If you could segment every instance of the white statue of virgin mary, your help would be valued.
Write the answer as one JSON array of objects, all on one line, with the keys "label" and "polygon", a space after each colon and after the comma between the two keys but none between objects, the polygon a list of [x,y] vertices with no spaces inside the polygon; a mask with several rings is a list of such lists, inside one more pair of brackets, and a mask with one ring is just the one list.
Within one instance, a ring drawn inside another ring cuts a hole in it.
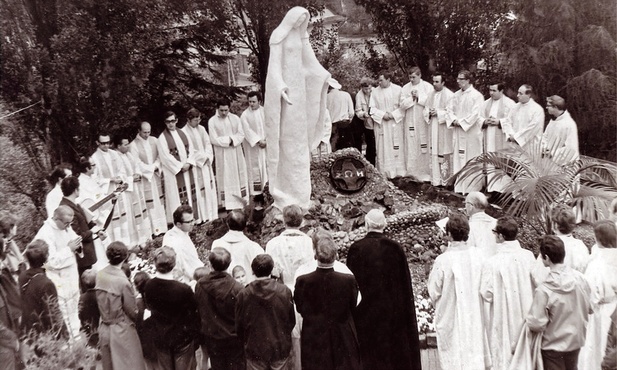
[{"label": "white statue of virgin mary", "polygon": [[320,65],[310,44],[307,29],[310,17],[308,10],[299,6],[290,9],[279,26],[274,30],[270,38],[270,52],[264,106],[268,164],[269,188],[274,200],[274,206],[281,210],[287,205],[296,204],[305,210],[309,209],[311,191],[310,170],[311,150],[318,146],[323,134],[323,125],[326,109],[327,81],[331,74]]}]

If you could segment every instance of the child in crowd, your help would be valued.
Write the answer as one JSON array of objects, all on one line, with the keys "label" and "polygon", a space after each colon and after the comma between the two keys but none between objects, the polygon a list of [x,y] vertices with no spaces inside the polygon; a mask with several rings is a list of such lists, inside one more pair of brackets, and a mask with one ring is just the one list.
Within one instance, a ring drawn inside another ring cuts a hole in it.
[{"label": "child in crowd", "polygon": [[236,265],[233,269],[232,271],[232,275],[234,279],[244,286],[248,285],[247,284],[246,276],[246,272],[244,268],[240,265]]},{"label": "child in crowd", "polygon": [[99,339],[98,330],[100,315],[96,297],[95,284],[96,286],[96,273],[92,268],[82,272],[81,281],[84,292],[80,296],[78,313],[81,324],[81,331],[88,337],[88,344],[90,347],[97,348]]},{"label": "child in crowd", "polygon": [[144,320],[150,317],[150,312],[146,307],[143,294],[144,294],[144,288],[146,284],[151,278],[149,274],[143,271],[137,271],[133,278],[133,283],[136,293],[136,304],[138,311],[135,323],[138,334],[140,338],[146,369],[153,369],[154,367],[153,363],[156,361],[156,357],[155,350],[151,341],[145,334],[144,336],[143,324]]}]

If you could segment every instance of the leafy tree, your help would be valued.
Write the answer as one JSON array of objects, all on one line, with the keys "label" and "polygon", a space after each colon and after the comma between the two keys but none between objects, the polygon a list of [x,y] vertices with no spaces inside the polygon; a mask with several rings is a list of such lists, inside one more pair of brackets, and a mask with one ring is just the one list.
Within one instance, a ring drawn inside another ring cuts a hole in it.
[{"label": "leafy tree", "polygon": [[234,40],[237,46],[248,48],[252,54],[252,58],[248,60],[252,67],[252,75],[255,81],[263,88],[265,84],[270,51],[269,40],[272,31],[280,24],[288,10],[295,6],[302,6],[308,9],[312,17],[318,14],[323,10],[322,0],[259,0],[255,1],[239,0],[228,0],[222,3],[216,0],[205,0],[201,3],[202,9],[209,9],[214,6],[218,7],[226,6],[235,21],[235,27],[230,31],[234,36]]},{"label": "leafy tree", "polygon": [[410,67],[418,65],[424,73],[438,69],[452,76],[462,68],[471,68],[477,61],[490,55],[492,38],[495,29],[507,10],[506,1],[475,0],[465,1],[440,0],[434,1],[412,0],[356,0],[357,4],[362,5],[371,16],[375,30],[382,41],[395,58],[396,66],[406,73]]},{"label": "leafy tree", "polygon": [[544,97],[556,94],[566,98],[568,109],[578,124],[580,149],[584,154],[613,161],[617,159],[615,136],[617,127],[614,115],[617,107],[616,83],[617,75],[617,55],[615,51],[617,36],[617,11],[615,2],[610,0],[585,1],[567,0],[550,0],[542,1],[522,0],[513,3],[511,15],[500,28],[498,49],[502,52],[500,60],[500,71],[513,86],[530,83],[539,97],[541,105]]}]

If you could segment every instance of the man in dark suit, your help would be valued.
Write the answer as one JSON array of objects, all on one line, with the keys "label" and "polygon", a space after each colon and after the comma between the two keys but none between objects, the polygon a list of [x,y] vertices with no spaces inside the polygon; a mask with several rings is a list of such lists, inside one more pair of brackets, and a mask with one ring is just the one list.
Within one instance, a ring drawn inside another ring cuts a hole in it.
[{"label": "man in dark suit", "polygon": [[334,369],[339,370],[361,370],[361,365],[358,341],[352,314],[357,302],[358,290],[355,278],[351,275],[335,272],[333,266],[336,256],[336,247],[332,239],[322,239],[316,244],[315,255],[318,265],[317,271],[298,277],[295,287],[295,294],[294,298],[298,312],[303,316],[303,322],[301,336],[302,370],[308,370]]},{"label": "man in dark suit", "polygon": [[421,364],[418,332],[410,273],[405,254],[401,246],[382,235],[387,223],[382,211],[373,209],[364,217],[368,235],[350,246],[347,258],[347,264],[355,277],[362,295],[362,299],[354,314],[354,319],[362,352],[362,365],[365,370],[396,369],[421,370]]},{"label": "man in dark suit", "polygon": [[100,237],[102,241],[106,236],[103,230],[96,230],[96,225],[93,221],[89,222],[85,212],[81,206],[75,202],[79,194],[79,181],[77,177],[71,176],[66,176],[61,183],[61,189],[64,196],[59,205],[65,205],[72,209],[74,213],[74,217],[71,226],[74,232],[78,235],[82,237],[82,251],[77,250],[76,257],[80,277],[85,270],[90,269],[97,260],[94,244],[94,237]]}]

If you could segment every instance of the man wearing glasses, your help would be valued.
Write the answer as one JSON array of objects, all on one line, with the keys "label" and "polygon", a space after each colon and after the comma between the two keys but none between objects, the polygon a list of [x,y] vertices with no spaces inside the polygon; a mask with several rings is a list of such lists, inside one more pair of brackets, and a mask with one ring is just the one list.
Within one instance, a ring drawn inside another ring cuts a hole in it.
[{"label": "man wearing glasses", "polygon": [[186,205],[182,205],[173,212],[174,227],[167,232],[163,238],[162,246],[166,246],[172,248],[176,253],[176,264],[173,271],[175,280],[188,284],[193,280],[194,271],[198,268],[205,266],[199,258],[194,244],[190,238],[189,234],[195,223],[192,206]]},{"label": "man wearing glasses", "polygon": [[[94,165],[94,173],[102,189],[108,194],[114,192],[117,186],[125,182],[126,176],[121,159],[116,151],[110,150],[111,146],[111,140],[108,134],[100,133],[97,142],[98,147],[91,157],[92,164]],[[113,214],[111,223],[108,229],[109,235],[111,241],[123,241],[125,244],[130,245],[129,233],[126,212],[126,202],[122,197],[118,197],[113,210]]]},{"label": "man wearing glasses", "polygon": [[178,120],[174,112],[168,111],[165,115],[164,121],[166,128],[161,134],[158,139],[158,151],[162,167],[164,181],[165,201],[165,207],[167,214],[167,223],[174,223],[172,212],[177,209],[180,205],[190,205],[194,216],[198,223],[202,222],[198,213],[199,192],[197,190],[197,182],[194,173],[191,169],[195,164],[189,139],[185,133],[181,130],[177,129],[177,124]]},{"label": "man wearing glasses", "polygon": [[[453,130],[453,173],[458,172],[468,161],[482,153],[482,124],[480,121],[480,111],[484,101],[482,94],[475,89],[473,85],[473,77],[470,71],[463,70],[459,72],[457,79],[458,84],[460,88],[454,95],[447,107],[448,116],[446,122],[449,128]],[[466,194],[475,190],[480,190],[481,186],[481,180],[472,182],[457,182],[454,190],[458,193]]]},{"label": "man wearing glasses", "polygon": [[79,285],[79,277],[76,254],[82,247],[82,238],[75,233],[71,227],[74,217],[74,212],[69,206],[61,205],[54,212],[52,217],[46,220],[35,236],[33,240],[42,240],[46,242],[49,248],[49,256],[45,267],[47,275],[56,287],[58,295],[58,303],[65,323],[72,338],[79,336],[80,322],[78,316],[78,305],[80,292]]}]

